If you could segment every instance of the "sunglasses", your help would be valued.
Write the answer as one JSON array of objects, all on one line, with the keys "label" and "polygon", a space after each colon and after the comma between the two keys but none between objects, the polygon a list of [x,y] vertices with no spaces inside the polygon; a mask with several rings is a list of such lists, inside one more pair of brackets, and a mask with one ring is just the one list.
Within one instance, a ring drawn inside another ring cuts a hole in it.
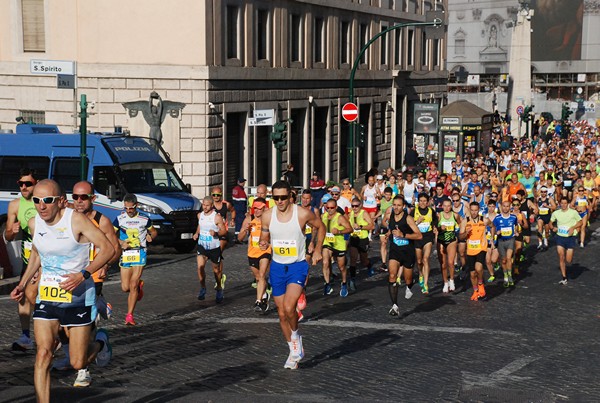
[{"label": "sunglasses", "polygon": [[218,197],[222,196],[222,193],[215,193],[211,194],[213,197]]},{"label": "sunglasses", "polygon": [[327,210],[335,210],[338,208],[336,207],[326,207]]},{"label": "sunglasses", "polygon": [[340,195],[340,193],[338,192],[332,192],[331,195],[333,196],[337,195]]},{"label": "sunglasses", "polygon": [[459,199],[452,199],[453,202],[458,202],[461,200]]},{"label": "sunglasses", "polygon": [[355,208],[359,208],[360,206],[360,204],[353,204],[352,207]]},{"label": "sunglasses", "polygon": [[343,185],[350,185],[350,183],[343,183]]},{"label": "sunglasses", "polygon": [[31,181],[17,181],[18,186],[21,187],[26,186],[24,187],[29,187],[34,186],[34,183]]},{"label": "sunglasses", "polygon": [[94,196],[91,194],[72,194],[73,200],[79,200],[86,201],[92,198]]},{"label": "sunglasses", "polygon": [[32,197],[32,202],[33,200],[34,204],[38,204],[41,202],[43,202],[45,204],[53,204],[62,196],[50,196],[41,198],[39,197],[34,197],[36,196]]},{"label": "sunglasses", "polygon": [[289,199],[289,194],[285,195],[276,195],[272,196],[272,199],[276,201],[283,201]]}]

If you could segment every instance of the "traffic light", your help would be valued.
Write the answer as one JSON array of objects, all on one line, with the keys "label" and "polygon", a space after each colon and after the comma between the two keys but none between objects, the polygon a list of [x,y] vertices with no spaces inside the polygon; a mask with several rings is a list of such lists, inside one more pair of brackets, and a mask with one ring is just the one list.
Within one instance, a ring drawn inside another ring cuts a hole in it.
[{"label": "traffic light", "polygon": [[531,114],[533,110],[533,105],[529,106],[525,106],[522,116],[522,121],[526,123],[528,123],[531,119]]},{"label": "traffic light", "polygon": [[364,147],[366,143],[366,129],[364,125],[363,124],[359,124],[358,127],[358,135],[359,133],[358,140],[358,146],[360,147]]},{"label": "traffic light", "polygon": [[287,143],[287,130],[286,123],[282,122],[274,124],[271,134],[271,139],[274,145],[277,149],[283,148]]},{"label": "traffic light", "polygon": [[571,111],[568,103],[564,103],[562,106],[561,116],[561,120],[565,121],[569,119],[569,118],[572,113],[572,111]]}]

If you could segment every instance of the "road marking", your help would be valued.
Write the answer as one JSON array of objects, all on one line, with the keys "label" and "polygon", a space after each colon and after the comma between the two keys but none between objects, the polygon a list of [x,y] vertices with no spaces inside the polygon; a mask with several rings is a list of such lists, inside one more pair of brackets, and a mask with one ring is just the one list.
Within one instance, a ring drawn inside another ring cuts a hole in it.
[{"label": "road marking", "polygon": [[465,390],[483,386],[488,387],[496,387],[506,383],[510,384],[517,381],[524,381],[532,379],[531,377],[525,377],[514,375],[513,374],[533,362],[539,360],[539,357],[523,357],[513,361],[502,368],[488,375],[479,373],[474,373],[466,371],[462,371],[463,383]]},{"label": "road marking", "polygon": [[[302,326],[318,326],[348,328],[357,328],[375,330],[410,331],[436,332],[449,333],[470,334],[481,333],[498,335],[513,336],[518,336],[517,333],[492,329],[457,327],[433,326],[425,326],[387,323],[379,323],[352,321],[330,320],[322,319],[320,320],[310,320],[302,323]],[[217,320],[217,323],[228,324],[255,324],[278,323],[279,319],[263,318],[224,318]]]}]

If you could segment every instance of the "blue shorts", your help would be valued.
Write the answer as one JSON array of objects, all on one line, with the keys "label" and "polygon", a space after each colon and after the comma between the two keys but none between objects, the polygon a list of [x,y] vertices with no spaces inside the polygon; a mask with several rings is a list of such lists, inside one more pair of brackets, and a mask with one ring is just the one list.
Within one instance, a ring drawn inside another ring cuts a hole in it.
[{"label": "blue shorts", "polygon": [[33,313],[33,319],[36,320],[47,320],[45,321],[55,320],[59,322],[61,326],[69,327],[74,326],[86,326],[94,323],[97,315],[97,309],[95,304],[91,306],[79,306],[64,308],[60,308],[53,304],[50,304],[43,301],[36,304]]},{"label": "blue shorts", "polygon": [[[146,258],[147,256],[146,249],[142,248],[143,249],[137,249],[123,250],[123,252],[119,264],[121,268],[129,268],[139,266],[146,266]],[[139,258],[136,256],[132,256],[127,253],[134,253],[139,251]]]},{"label": "blue shorts", "polygon": [[556,245],[564,248],[565,249],[575,249],[577,245],[577,241],[575,236],[565,237],[561,236],[557,236],[555,237]]},{"label": "blue shorts", "polygon": [[269,277],[270,279],[270,283],[272,287],[272,295],[275,297],[284,295],[288,284],[297,284],[301,287],[304,287],[306,279],[308,274],[309,268],[308,262],[304,261],[297,262],[290,264],[282,264],[271,260],[270,273]]}]

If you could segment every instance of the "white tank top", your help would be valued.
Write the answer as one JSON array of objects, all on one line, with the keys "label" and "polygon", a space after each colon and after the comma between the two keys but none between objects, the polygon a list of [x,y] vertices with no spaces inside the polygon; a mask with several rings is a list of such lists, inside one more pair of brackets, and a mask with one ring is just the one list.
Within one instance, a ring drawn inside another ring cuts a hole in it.
[{"label": "white tank top", "polygon": [[377,207],[376,194],[376,185],[372,186],[374,187],[369,187],[369,185],[367,185],[364,191],[364,195],[365,201],[364,199],[363,207],[370,208],[375,208]]},{"label": "white tank top", "polygon": [[93,280],[89,278],[79,285],[71,294],[59,288],[58,283],[64,280],[61,275],[77,273],[89,266],[89,243],[79,243],[75,238],[72,228],[73,209],[66,208],[61,219],[55,224],[50,227],[39,215],[35,215],[35,232],[33,236],[33,244],[36,248],[40,256],[42,269],[38,289],[37,303],[49,303],[61,307],[90,306],[95,304],[95,293]]},{"label": "white tank top", "polygon": [[404,198],[407,203],[412,204],[413,202],[414,195],[415,191],[415,186],[414,182],[408,183],[410,182],[406,182],[403,187],[403,194]]},{"label": "white tank top", "polygon": [[210,232],[211,230],[218,233],[219,229],[215,223],[215,219],[217,212],[213,209],[210,214],[206,214],[202,211],[200,214],[199,223],[199,228],[198,245],[202,246],[205,250],[209,250],[213,249],[220,248],[220,242],[218,236],[213,237]]},{"label": "white tank top", "polygon": [[298,205],[292,205],[293,210],[291,219],[287,222],[280,222],[277,216],[278,210],[273,208],[269,230],[273,254],[273,261],[282,264],[291,264],[305,260],[305,238],[304,233],[300,226],[298,219]]}]

